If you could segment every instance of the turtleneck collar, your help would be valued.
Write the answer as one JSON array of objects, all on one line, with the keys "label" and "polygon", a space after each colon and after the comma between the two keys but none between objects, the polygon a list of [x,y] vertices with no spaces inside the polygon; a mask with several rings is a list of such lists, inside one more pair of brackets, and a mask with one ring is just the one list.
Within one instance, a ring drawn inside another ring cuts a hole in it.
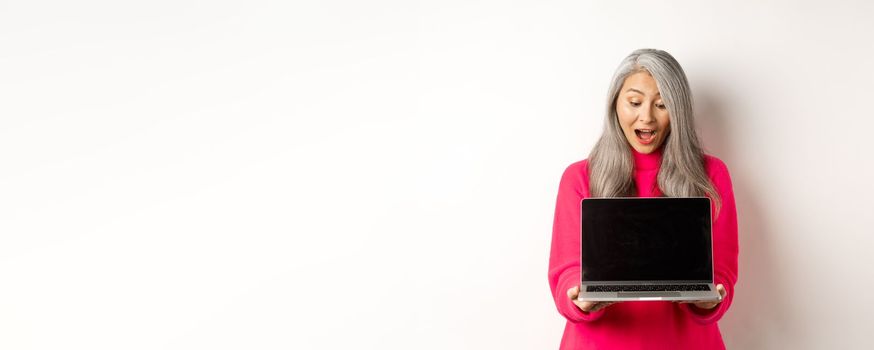
[{"label": "turtleneck collar", "polygon": [[660,165],[661,160],[663,151],[663,145],[654,151],[648,154],[644,154],[639,152],[631,146],[632,154],[633,152],[635,170],[647,170],[658,169]]}]

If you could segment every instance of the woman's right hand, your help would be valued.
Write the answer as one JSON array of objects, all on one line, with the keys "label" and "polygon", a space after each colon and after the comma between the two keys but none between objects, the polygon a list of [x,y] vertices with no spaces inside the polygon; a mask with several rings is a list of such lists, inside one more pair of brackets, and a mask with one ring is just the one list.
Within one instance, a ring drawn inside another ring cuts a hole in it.
[{"label": "woman's right hand", "polygon": [[594,312],[604,308],[617,302],[593,302],[581,301],[577,300],[579,293],[580,289],[579,285],[571,288],[567,291],[567,295],[573,302],[578,308],[584,312]]}]

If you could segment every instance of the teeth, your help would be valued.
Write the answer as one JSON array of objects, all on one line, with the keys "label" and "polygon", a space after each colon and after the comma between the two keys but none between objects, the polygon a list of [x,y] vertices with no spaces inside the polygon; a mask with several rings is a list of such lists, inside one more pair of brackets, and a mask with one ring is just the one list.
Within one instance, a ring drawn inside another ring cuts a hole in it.
[{"label": "teeth", "polygon": [[650,136],[646,139],[653,139],[655,135],[656,132],[655,131],[647,130],[636,129],[635,132],[637,133],[638,137],[643,138],[642,134],[645,133],[646,133]]}]

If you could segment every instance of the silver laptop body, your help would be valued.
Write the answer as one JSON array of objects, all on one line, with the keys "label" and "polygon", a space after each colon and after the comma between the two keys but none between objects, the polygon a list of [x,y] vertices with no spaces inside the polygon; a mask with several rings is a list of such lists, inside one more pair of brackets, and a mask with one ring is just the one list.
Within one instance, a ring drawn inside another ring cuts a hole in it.
[{"label": "silver laptop body", "polygon": [[581,200],[581,288],[578,301],[717,301],[722,299],[713,282],[712,226],[710,197],[612,197],[608,198],[585,198]]}]

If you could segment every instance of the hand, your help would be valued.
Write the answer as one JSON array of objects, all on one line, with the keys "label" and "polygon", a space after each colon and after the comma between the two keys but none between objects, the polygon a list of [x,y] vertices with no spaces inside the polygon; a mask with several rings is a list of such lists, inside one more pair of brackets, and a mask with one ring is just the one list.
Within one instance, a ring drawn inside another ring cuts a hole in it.
[{"label": "hand", "polygon": [[584,312],[594,312],[604,308],[617,302],[589,302],[581,301],[577,300],[580,290],[580,286],[576,286],[571,288],[567,291],[567,295],[573,302],[578,308]]},{"label": "hand", "polygon": [[675,303],[679,302],[680,303],[692,303],[697,307],[701,309],[707,310],[715,308],[716,306],[720,304],[727,294],[726,290],[722,284],[717,284],[716,288],[721,297],[721,300],[713,302],[707,301],[700,302],[690,301],[674,301]]}]

